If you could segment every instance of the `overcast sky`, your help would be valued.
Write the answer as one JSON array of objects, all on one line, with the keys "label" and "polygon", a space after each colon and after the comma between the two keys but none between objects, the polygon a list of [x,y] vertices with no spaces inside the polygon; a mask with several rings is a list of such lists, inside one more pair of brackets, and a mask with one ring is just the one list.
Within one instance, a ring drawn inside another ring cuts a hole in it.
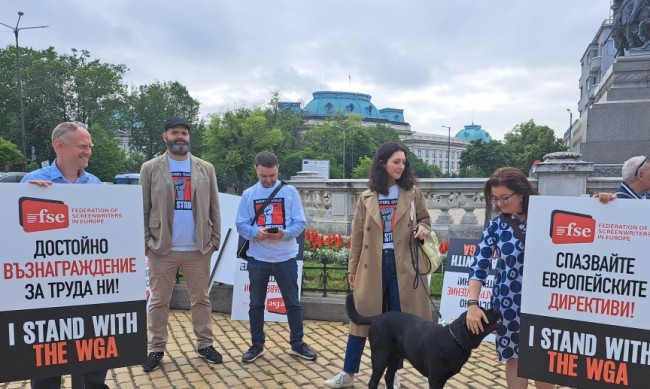
[{"label": "overcast sky", "polygon": [[[49,25],[47,29],[22,30],[19,34],[19,45],[43,50],[52,45],[59,53],[69,53],[72,48],[89,50],[92,58],[129,67],[124,80],[135,86],[159,81],[178,81],[187,87],[191,95],[201,103],[201,114],[220,113],[233,107],[258,105],[267,102],[272,91],[279,90],[283,101],[299,101],[307,105],[315,91],[331,90],[367,93],[377,108],[401,108],[413,131],[446,135],[447,130],[440,126],[451,126],[454,133],[471,123],[479,124],[498,140],[517,124],[533,119],[538,124],[549,125],[560,138],[569,125],[569,107],[577,116],[578,86],[581,57],[603,21],[610,16],[610,0],[401,0],[332,0],[326,1],[292,0],[0,0],[0,22],[15,26],[18,11],[24,12],[19,27]],[[10,29],[0,25],[0,46],[14,45],[15,39]]]}]

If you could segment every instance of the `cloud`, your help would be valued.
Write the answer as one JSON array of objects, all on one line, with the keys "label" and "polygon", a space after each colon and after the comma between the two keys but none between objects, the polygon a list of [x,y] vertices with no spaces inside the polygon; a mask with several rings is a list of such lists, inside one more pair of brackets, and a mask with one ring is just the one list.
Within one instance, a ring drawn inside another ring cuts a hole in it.
[{"label": "cloud", "polygon": [[[244,104],[262,104],[278,89],[285,100],[309,102],[315,90],[338,90],[368,93],[378,108],[401,108],[414,131],[443,133],[442,125],[450,125],[456,131],[473,122],[481,125],[498,139],[517,124],[531,119],[554,128],[557,136],[561,136],[568,125],[567,108],[577,111],[580,58],[601,24],[609,15],[609,0],[529,0],[522,2],[507,0],[459,0],[448,2],[421,0],[327,1],[282,0],[272,2],[265,0],[230,1],[222,0],[116,0],[106,1],[60,0],[53,2],[34,0],[3,0],[0,4],[0,21],[13,26],[18,10],[25,12],[20,26],[49,25],[48,31],[26,30],[20,33],[20,44],[42,50],[52,45],[61,54],[73,48],[90,50],[92,57],[106,62],[125,64],[129,69],[124,79],[130,84],[139,85],[160,81],[178,81],[187,87],[192,95],[200,101],[202,114],[221,112],[229,107]],[[9,30],[0,30],[0,45],[13,45],[13,36]]]}]

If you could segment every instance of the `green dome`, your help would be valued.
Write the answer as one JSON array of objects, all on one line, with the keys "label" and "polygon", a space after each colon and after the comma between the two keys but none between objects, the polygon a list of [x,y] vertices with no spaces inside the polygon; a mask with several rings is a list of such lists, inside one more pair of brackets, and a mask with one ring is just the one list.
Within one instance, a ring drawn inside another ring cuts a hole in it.
[{"label": "green dome", "polygon": [[481,140],[484,142],[488,142],[493,139],[487,131],[482,129],[480,125],[470,124],[472,125],[467,125],[455,135],[455,138],[471,142],[475,140]]},{"label": "green dome", "polygon": [[[403,109],[389,108],[377,109],[371,101],[371,96],[367,94],[359,93],[335,91],[318,91],[313,93],[313,99],[307,104],[302,112],[303,116],[320,117],[334,116],[338,114],[346,116],[350,113],[354,113],[362,116],[364,120],[377,121],[385,121],[397,123],[405,123],[403,113]],[[295,110],[295,107],[286,105],[282,108]]]}]

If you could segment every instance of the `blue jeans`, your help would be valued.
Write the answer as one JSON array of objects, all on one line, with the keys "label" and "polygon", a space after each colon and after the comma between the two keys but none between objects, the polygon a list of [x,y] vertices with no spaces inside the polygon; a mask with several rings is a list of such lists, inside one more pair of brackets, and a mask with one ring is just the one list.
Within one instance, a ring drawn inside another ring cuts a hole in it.
[{"label": "blue jeans", "polygon": [[[382,252],[382,290],[384,305],[382,311],[401,311],[399,295],[399,290],[394,251],[385,249]],[[365,343],[366,338],[349,334],[344,362],[343,371],[350,374],[359,372],[360,363]],[[400,367],[403,365],[400,362]]]},{"label": "blue jeans", "polygon": [[[84,385],[85,389],[108,389],[108,386],[104,383],[108,370],[100,370],[100,371],[85,373],[84,376]],[[54,377],[35,379],[31,379],[31,385],[32,389],[61,389],[61,376],[56,377]]]},{"label": "blue jeans", "polygon": [[293,346],[297,346],[303,343],[303,325],[302,310],[299,299],[298,288],[298,269],[296,259],[294,258],[278,263],[272,263],[260,261],[250,258],[247,267],[250,283],[250,301],[249,316],[252,345],[263,346],[265,341],[264,324],[264,312],[266,304],[267,287],[271,276],[273,276],[280,290],[285,305],[290,331],[289,343]]}]

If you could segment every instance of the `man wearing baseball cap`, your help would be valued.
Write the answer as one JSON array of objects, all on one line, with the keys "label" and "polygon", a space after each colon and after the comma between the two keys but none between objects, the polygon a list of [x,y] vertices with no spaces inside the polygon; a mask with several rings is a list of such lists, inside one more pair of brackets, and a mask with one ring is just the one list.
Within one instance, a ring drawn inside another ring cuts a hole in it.
[{"label": "man wearing baseball cap", "polygon": [[165,153],[146,162],[141,166],[140,181],[143,189],[145,244],[145,249],[149,259],[151,299],[148,315],[148,343],[149,353],[142,367],[146,373],[158,368],[162,360],[168,337],[167,326],[170,302],[178,268],[182,273],[186,281],[191,301],[192,324],[197,341],[197,354],[211,363],[222,363],[222,356],[213,346],[214,339],[211,327],[211,316],[212,308],[208,292],[211,256],[220,244],[220,217],[216,174],[213,165],[195,156],[190,154],[190,126],[184,119],[171,118],[164,125],[162,136],[167,148]]}]

